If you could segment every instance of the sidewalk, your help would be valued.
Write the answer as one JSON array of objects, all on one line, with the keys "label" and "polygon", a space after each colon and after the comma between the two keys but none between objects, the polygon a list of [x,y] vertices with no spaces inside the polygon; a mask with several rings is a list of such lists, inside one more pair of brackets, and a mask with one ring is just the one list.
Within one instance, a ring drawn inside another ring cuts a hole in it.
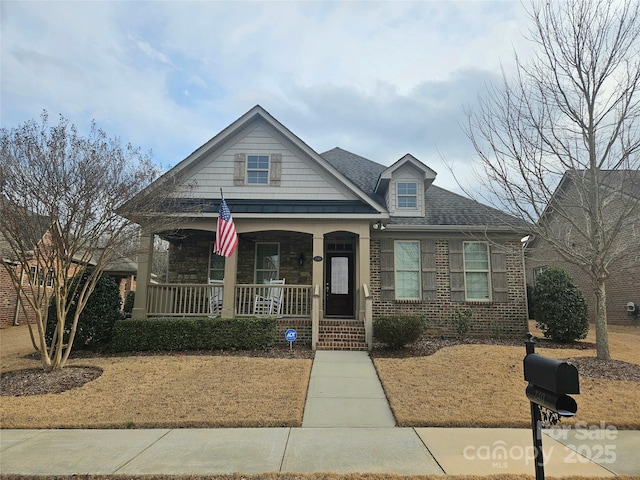
[{"label": "sidewalk", "polygon": [[[302,428],[221,429],[49,430],[0,430],[0,474],[52,475],[101,474],[141,475],[146,474],[215,474],[281,472],[392,473],[408,475],[425,474],[470,474],[481,475],[515,473],[534,475],[532,435],[529,429],[499,429],[397,428],[371,361],[365,352],[319,352],[313,364]],[[543,440],[546,476],[584,476],[612,477],[616,474],[640,475],[638,456],[640,449],[640,431],[616,431],[601,435],[593,432],[585,439],[585,431],[546,432]]]}]

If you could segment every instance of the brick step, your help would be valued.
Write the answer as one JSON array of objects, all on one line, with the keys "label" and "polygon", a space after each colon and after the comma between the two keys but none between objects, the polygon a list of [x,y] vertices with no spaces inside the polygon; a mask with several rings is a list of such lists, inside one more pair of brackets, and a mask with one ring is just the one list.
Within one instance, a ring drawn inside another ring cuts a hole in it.
[{"label": "brick step", "polygon": [[365,332],[352,331],[320,331],[319,334],[320,337],[325,336],[342,336],[357,337],[361,336],[363,337],[365,336]]},{"label": "brick step", "polygon": [[349,351],[367,351],[368,349],[366,342],[357,342],[323,341],[318,341],[316,348],[318,350],[326,350]]},{"label": "brick step", "polygon": [[362,351],[368,350],[365,337],[365,330],[363,322],[351,320],[321,320],[319,326],[319,336],[316,348],[320,350],[339,350]]}]

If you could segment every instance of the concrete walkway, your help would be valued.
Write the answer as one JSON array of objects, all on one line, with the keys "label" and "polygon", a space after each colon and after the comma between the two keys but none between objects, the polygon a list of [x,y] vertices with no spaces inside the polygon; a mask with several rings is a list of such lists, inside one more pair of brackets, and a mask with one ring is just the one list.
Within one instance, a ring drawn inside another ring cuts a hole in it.
[{"label": "concrete walkway", "polygon": [[395,420],[372,362],[367,352],[357,351],[316,351],[311,373],[302,425],[303,428],[324,427],[395,427]]},{"label": "concrete walkway", "polygon": [[[421,428],[397,428],[373,365],[366,352],[319,352],[314,360],[302,428],[79,430],[0,430],[0,474],[47,475],[100,474],[144,475],[213,474],[281,472],[390,473],[409,475],[424,474],[469,474],[482,475],[511,473],[534,475],[532,436],[529,429]],[[574,429],[544,432],[545,475],[570,477],[581,476],[609,477],[623,474],[640,476],[640,431],[582,431]]]}]

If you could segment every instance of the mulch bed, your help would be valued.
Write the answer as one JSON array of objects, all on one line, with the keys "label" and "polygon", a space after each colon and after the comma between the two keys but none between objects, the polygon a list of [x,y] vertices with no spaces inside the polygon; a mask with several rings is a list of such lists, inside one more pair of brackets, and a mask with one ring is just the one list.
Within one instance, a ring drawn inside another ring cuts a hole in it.
[{"label": "mulch bed", "polygon": [[79,387],[89,382],[94,380],[102,375],[102,369],[94,367],[87,367],[72,366],[47,372],[42,369],[27,369],[7,372],[0,375],[0,391],[2,396],[25,396],[51,394],[61,393],[68,390]]}]

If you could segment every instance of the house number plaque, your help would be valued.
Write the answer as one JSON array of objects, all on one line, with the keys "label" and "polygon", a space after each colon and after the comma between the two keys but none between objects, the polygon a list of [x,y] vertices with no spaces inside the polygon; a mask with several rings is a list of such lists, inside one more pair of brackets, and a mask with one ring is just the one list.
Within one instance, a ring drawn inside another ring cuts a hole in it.
[{"label": "house number plaque", "polygon": [[313,259],[313,261],[317,262],[321,262],[323,259],[323,257],[321,256],[314,256]]}]

